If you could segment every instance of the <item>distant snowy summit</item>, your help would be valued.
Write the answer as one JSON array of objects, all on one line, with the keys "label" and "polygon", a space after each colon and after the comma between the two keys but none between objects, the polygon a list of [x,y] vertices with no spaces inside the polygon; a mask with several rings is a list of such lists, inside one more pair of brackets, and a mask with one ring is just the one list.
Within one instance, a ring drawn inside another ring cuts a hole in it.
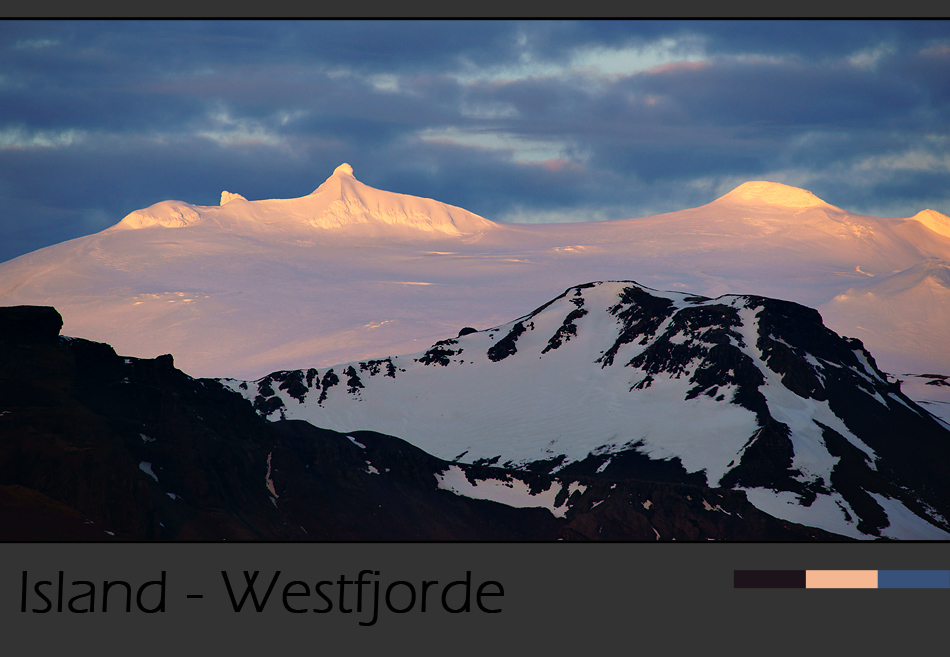
[{"label": "distant snowy summit", "polygon": [[[199,206],[177,200],[167,200],[131,213],[107,231],[158,227],[181,228],[202,225],[255,234],[270,233],[275,235],[304,233],[312,236],[315,228],[323,235],[348,235],[358,237],[474,237],[505,226],[458,207],[430,199],[376,189],[357,180],[350,165],[344,162],[334,170],[331,176],[311,193],[301,198],[250,201],[237,192],[221,191],[220,206]],[[848,212],[826,202],[808,190],[776,182],[748,181],[696,211],[714,209],[727,212],[755,210],[759,214],[777,218],[813,210],[831,211],[835,216]],[[950,237],[950,217],[929,209],[909,218],[944,236]]]},{"label": "distant snowy summit", "polygon": [[820,207],[837,210],[841,209],[822,200],[810,191],[781,183],[762,181],[750,181],[740,185],[714,202],[719,204],[726,203],[754,206],[769,206],[800,210]]},{"label": "distant snowy summit", "polygon": [[950,217],[928,209],[906,218],[880,218],[836,209],[808,191],[774,182],[751,181],[704,205],[647,217],[572,223],[501,223],[435,200],[375,189],[357,180],[350,165],[343,164],[299,198],[252,200],[232,185],[223,185],[219,204],[200,205],[168,199],[134,212],[109,228],[0,263],[0,305],[54,305],[64,315],[64,334],[109,343],[122,352],[151,357],[172,352],[182,369],[193,375],[254,378],[271,371],[412,352],[461,326],[492,327],[579,281],[632,278],[657,289],[690,290],[711,297],[738,291],[791,300],[819,309],[830,327],[842,334],[860,337],[888,372],[950,373],[950,285],[942,267],[950,264]]},{"label": "distant snowy summit", "polygon": [[220,206],[199,206],[175,200],[167,200],[129,214],[110,230],[136,229],[157,227],[180,228],[198,225],[215,226],[233,230],[242,228],[255,233],[270,231],[291,232],[320,229],[366,236],[399,234],[416,236],[427,234],[438,237],[478,235],[498,225],[466,210],[430,199],[380,190],[366,185],[355,178],[351,165],[344,163],[337,167],[329,178],[310,194],[301,198],[249,201],[242,195],[228,191],[222,191]]},{"label": "distant snowy summit", "polygon": [[[846,210],[828,203],[808,190],[776,182],[760,181],[748,181],[710,203],[710,207],[735,206],[774,210],[788,210],[796,212],[818,209],[840,213],[849,214]],[[925,209],[908,218],[902,219],[907,222],[915,221],[943,236],[950,237],[950,217],[932,209]]]},{"label": "distant snowy summit", "polygon": [[950,237],[950,217],[939,212],[929,209],[925,209],[914,215],[911,219],[918,221],[935,232],[945,236]]}]

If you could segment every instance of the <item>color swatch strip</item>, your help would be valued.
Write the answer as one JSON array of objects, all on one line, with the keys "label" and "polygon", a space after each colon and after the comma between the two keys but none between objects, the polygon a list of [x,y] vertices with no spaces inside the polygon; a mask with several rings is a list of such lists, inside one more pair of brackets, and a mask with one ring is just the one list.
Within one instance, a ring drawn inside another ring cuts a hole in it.
[{"label": "color swatch strip", "polygon": [[734,588],[792,588],[823,589],[914,589],[931,588],[950,589],[950,570],[734,570]]}]

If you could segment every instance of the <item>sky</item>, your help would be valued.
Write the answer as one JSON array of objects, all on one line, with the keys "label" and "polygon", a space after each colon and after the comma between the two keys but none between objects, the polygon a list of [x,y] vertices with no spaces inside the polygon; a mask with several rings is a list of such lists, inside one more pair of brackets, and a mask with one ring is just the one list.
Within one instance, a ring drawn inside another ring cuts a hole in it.
[{"label": "sky", "polygon": [[308,195],[343,162],[351,164],[358,179],[374,188],[437,199],[499,222],[599,221],[651,215],[704,205],[748,180],[768,180],[806,188],[826,201],[856,213],[906,218],[927,207],[950,215],[950,21],[748,21],[37,21],[1,20],[0,25],[0,263],[45,246],[106,229],[132,211],[169,199],[216,206],[224,189],[254,200]]}]

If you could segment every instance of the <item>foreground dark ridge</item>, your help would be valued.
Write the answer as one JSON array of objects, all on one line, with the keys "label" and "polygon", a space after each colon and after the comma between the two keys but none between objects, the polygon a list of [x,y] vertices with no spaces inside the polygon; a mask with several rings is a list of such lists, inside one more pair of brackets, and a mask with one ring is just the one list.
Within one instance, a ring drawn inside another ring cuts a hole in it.
[{"label": "foreground dark ridge", "polygon": [[[841,540],[839,536],[773,518],[750,505],[742,492],[678,483],[512,472],[484,466],[450,464],[391,436],[370,432],[336,433],[298,421],[265,422],[245,399],[213,380],[192,379],[175,368],[171,356],[143,359],[119,357],[109,345],[58,336],[63,320],[52,307],[0,307],[0,540],[483,540]],[[542,497],[550,490],[549,508],[519,508],[456,494],[438,485],[460,475],[471,484],[506,483]]]}]

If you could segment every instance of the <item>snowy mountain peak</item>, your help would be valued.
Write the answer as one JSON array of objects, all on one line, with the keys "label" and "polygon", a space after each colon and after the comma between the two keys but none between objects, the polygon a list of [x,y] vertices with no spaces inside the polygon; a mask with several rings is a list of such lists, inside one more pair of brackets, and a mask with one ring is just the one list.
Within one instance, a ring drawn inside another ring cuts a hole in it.
[{"label": "snowy mountain peak", "polygon": [[853,537],[948,538],[950,483],[928,464],[907,458],[908,450],[927,455],[935,463],[950,457],[947,428],[910,400],[879,369],[860,341],[839,336],[823,325],[818,311],[795,303],[751,295],[725,295],[714,299],[681,292],[662,292],[627,280],[580,284],[516,320],[483,331],[465,327],[455,337],[437,341],[426,352],[348,363],[328,368],[275,372],[256,381],[223,380],[223,384],[247,398],[265,418],[306,420],[315,426],[346,432],[367,429],[395,435],[439,458],[472,465],[489,465],[548,474],[656,481],[745,490],[752,504],[775,516]]},{"label": "snowy mountain peak", "polygon": [[716,202],[729,202],[742,205],[775,206],[797,210],[818,207],[834,207],[819,198],[810,191],[780,183],[764,181],[751,181],[744,183],[720,198]]},{"label": "snowy mountain peak", "polygon": [[923,224],[932,230],[942,235],[950,237],[950,217],[939,212],[930,209],[926,209],[919,212],[910,218]]},{"label": "snowy mountain peak", "polygon": [[387,231],[413,229],[414,234],[427,233],[435,236],[476,234],[495,227],[494,223],[466,210],[430,199],[376,189],[361,182],[353,176],[353,168],[346,162],[336,168],[331,176],[308,197],[308,212],[312,217],[307,221],[313,227],[331,229],[358,227],[362,231],[375,232],[381,228]]},{"label": "snowy mountain peak", "polygon": [[352,166],[347,163],[343,163],[334,169],[333,176],[344,175],[354,176],[354,172]]},{"label": "snowy mountain peak", "polygon": [[246,201],[246,198],[239,194],[230,192],[225,190],[221,194],[221,199],[219,205],[223,206],[228,203],[234,200],[242,200]]},{"label": "snowy mountain peak", "polygon": [[310,194],[297,198],[248,201],[243,195],[227,191],[222,191],[219,206],[197,206],[181,201],[167,200],[131,213],[109,231],[155,227],[182,228],[201,223],[211,228],[222,227],[229,231],[249,232],[258,237],[265,232],[274,236],[312,234],[314,229],[323,229],[361,239],[377,237],[412,239],[452,236],[474,236],[496,227],[494,223],[466,210],[430,199],[375,189],[357,180],[350,165],[345,162],[336,168],[331,176]]},{"label": "snowy mountain peak", "polygon": [[[202,216],[193,205],[178,200],[165,200],[143,209],[134,211],[125,217],[115,226],[108,230],[119,228],[146,228],[156,226],[167,228],[180,228],[196,224],[201,221]],[[222,194],[222,205],[224,201],[224,194]]]}]

